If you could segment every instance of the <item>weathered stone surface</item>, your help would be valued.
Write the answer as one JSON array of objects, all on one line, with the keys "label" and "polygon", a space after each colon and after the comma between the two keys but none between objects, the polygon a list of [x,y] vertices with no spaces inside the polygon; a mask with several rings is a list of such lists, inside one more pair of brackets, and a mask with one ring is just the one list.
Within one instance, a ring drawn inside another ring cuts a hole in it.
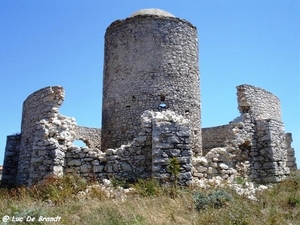
[{"label": "weathered stone surface", "polygon": [[[113,23],[106,31],[106,46],[103,103],[103,134],[100,129],[78,126],[74,118],[59,114],[59,108],[64,100],[64,89],[59,86],[50,86],[39,90],[28,96],[23,105],[21,134],[7,136],[2,184],[7,185],[30,185],[50,177],[59,177],[67,173],[75,173],[87,179],[94,178],[101,179],[113,176],[121,178],[145,178],[154,177],[163,181],[174,181],[174,177],[168,167],[171,159],[176,158],[180,167],[179,184],[191,184],[196,179],[201,186],[203,179],[211,180],[218,185],[223,178],[230,182],[238,176],[251,179],[257,183],[277,182],[282,181],[293,170],[297,168],[294,150],[291,145],[292,137],[290,133],[285,134],[281,116],[280,100],[274,95],[262,89],[248,85],[237,86],[238,108],[241,115],[226,125],[201,129],[197,36],[195,27],[186,21],[172,17],[150,16],[141,15]],[[76,140],[82,140],[87,146],[79,147],[72,144]],[[250,184],[247,193],[252,193],[253,188]],[[243,193],[245,191],[237,187],[238,192]]]},{"label": "weathered stone surface", "polygon": [[199,78],[198,57],[198,45],[196,28],[188,22],[177,18],[140,16],[114,22],[108,28],[105,35],[105,64],[103,89],[102,124],[102,149],[115,148],[132,141],[133,137],[137,137],[140,131],[140,127],[150,127],[149,123],[142,124],[138,118],[147,110],[156,112],[169,109],[171,114],[159,115],[154,116],[158,122],[166,120],[170,122],[174,112],[190,121],[191,134],[184,131],[178,131],[181,136],[191,136],[191,150],[201,155],[201,127]]},{"label": "weathered stone surface", "polygon": [[220,163],[219,166],[221,169],[225,170],[229,168],[226,164],[222,163]]},{"label": "weathered stone surface", "polygon": [[104,165],[99,165],[97,166],[93,166],[93,171],[96,173],[102,172],[104,168]]},{"label": "weathered stone surface", "polygon": [[131,164],[126,163],[122,163],[121,166],[122,170],[126,172],[128,172],[132,170],[131,166],[129,165]]},{"label": "weathered stone surface", "polygon": [[[293,153],[290,146],[291,138],[289,135],[284,133],[283,124],[281,121],[281,111],[279,99],[274,95],[262,89],[248,85],[241,85],[237,87],[238,104],[241,115],[227,125],[216,127],[202,129],[203,146],[203,150],[209,166],[217,170],[208,169],[210,177],[224,174],[232,176],[237,173],[243,176],[249,176],[252,180],[260,183],[275,182],[284,179],[291,169],[296,168],[295,159],[291,157]],[[216,167],[216,162],[219,162],[219,168]],[[194,162],[199,163],[198,159]]]},{"label": "weathered stone surface", "polygon": [[69,166],[80,166],[81,164],[81,159],[75,159],[70,161],[66,164]]}]

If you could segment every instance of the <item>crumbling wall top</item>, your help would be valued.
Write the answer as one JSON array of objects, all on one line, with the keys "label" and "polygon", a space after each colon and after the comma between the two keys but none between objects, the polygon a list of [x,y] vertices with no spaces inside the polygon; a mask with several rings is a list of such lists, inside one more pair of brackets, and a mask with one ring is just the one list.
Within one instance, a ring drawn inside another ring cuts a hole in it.
[{"label": "crumbling wall top", "polygon": [[249,85],[244,84],[237,86],[238,108],[241,114],[242,113],[250,112],[254,118],[254,119],[258,120],[269,119],[273,119],[278,121],[282,121],[281,112],[281,108],[280,101],[277,96],[261,88],[256,87]]},{"label": "crumbling wall top", "polygon": [[22,127],[23,130],[26,125],[27,127],[26,122],[32,123],[32,121],[38,121],[44,118],[51,116],[48,114],[53,113],[57,113],[59,108],[62,104],[64,100],[65,94],[64,89],[60,86],[48,86],[37,91],[28,96],[24,102],[23,103]]}]

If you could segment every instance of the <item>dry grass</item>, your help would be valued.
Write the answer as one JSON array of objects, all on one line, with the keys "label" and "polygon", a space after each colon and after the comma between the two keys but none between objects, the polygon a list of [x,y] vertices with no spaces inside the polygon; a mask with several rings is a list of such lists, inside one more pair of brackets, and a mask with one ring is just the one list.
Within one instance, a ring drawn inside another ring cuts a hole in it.
[{"label": "dry grass", "polygon": [[[87,187],[87,183],[77,178],[71,177],[58,181],[51,181],[46,184],[29,188],[23,188],[7,190],[8,189],[0,189],[0,220],[4,215],[24,217],[29,216],[38,218],[39,216],[52,217],[59,216],[62,218],[60,222],[51,224],[106,224],[110,225],[133,224],[149,224],[153,225],[168,224],[225,224],[258,225],[291,224],[295,225],[300,224],[300,177],[298,173],[286,181],[276,185],[271,189],[266,190],[259,196],[257,201],[252,201],[246,198],[239,196],[231,190],[222,190],[232,195],[234,200],[217,209],[211,207],[197,211],[192,197],[196,190],[187,188],[174,190],[162,188],[152,181],[135,183],[136,192],[128,196],[125,201],[114,199],[107,199],[102,191],[98,189],[92,189],[87,196],[78,197],[77,193],[83,190]],[[29,224],[46,224],[37,221]]]}]

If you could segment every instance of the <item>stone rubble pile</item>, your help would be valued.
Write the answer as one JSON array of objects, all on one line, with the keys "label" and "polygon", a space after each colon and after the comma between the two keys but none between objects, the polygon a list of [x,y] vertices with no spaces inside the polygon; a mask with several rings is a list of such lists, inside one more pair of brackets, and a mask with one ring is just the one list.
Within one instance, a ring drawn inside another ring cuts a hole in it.
[{"label": "stone rubble pile", "polygon": [[194,179],[191,184],[191,185],[195,187],[198,187],[204,189],[211,189],[224,188],[228,187],[234,190],[238,194],[252,200],[257,200],[256,198],[257,194],[262,192],[267,189],[271,187],[270,186],[262,185],[256,185],[252,182],[251,182],[246,179],[244,179],[245,182],[240,184],[237,181],[239,177],[238,178],[237,173],[235,176],[231,176],[230,179],[225,179],[219,176],[214,177],[207,179],[208,178]]},{"label": "stone rubble pile", "polygon": [[[217,176],[212,178],[208,179],[203,178],[199,180],[193,180],[190,185],[196,190],[200,188],[205,190],[229,188],[235,191],[238,195],[243,196],[251,200],[256,201],[257,199],[257,195],[270,188],[273,186],[267,185],[269,186],[263,185],[256,185],[252,182],[251,182],[246,179],[241,183],[237,183],[237,179],[229,179],[225,181],[222,177]],[[103,192],[106,198],[124,202],[130,194],[132,195],[137,193],[136,189],[131,187],[127,188],[124,188],[120,186],[114,187],[109,179],[103,179],[100,183],[96,184],[90,185],[86,190],[78,192],[76,196],[79,198],[84,198],[88,196],[93,190],[99,190]]]},{"label": "stone rubble pile", "polygon": [[83,191],[79,191],[76,196],[76,197],[80,198],[84,198],[88,196],[93,190],[97,190],[97,189],[103,192],[106,198],[124,202],[126,200],[127,196],[132,194],[136,192],[134,188],[124,188],[120,186],[114,187],[109,179],[104,179],[100,182],[102,183],[92,185],[87,187],[87,189]]},{"label": "stone rubble pile", "polygon": [[[210,179],[214,177],[218,176],[225,180],[229,178],[238,174],[241,176],[246,177],[249,175],[249,169],[250,163],[247,157],[243,151],[243,147],[251,147],[251,137],[249,137],[249,129],[252,129],[252,127],[238,120],[230,123],[230,128],[228,137],[230,137],[226,142],[226,147],[219,147],[211,149],[205,156],[197,157],[193,157],[193,176],[200,179],[203,178]],[[243,117],[247,118],[247,114]]]}]

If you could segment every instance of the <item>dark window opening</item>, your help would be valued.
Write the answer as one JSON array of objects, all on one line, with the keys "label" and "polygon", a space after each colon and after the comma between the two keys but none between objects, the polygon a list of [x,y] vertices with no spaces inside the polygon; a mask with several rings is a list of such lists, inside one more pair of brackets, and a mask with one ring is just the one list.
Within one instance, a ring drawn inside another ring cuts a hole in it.
[{"label": "dark window opening", "polygon": [[130,105],[127,105],[126,108],[130,108]]}]

